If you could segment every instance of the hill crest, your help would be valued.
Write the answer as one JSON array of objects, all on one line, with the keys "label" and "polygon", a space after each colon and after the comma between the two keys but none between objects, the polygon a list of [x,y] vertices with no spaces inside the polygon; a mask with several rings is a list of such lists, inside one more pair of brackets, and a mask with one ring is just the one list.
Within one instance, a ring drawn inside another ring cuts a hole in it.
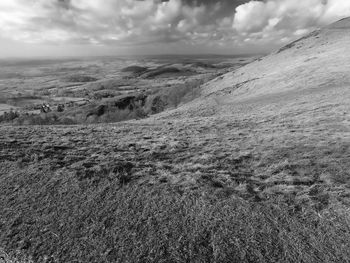
[{"label": "hill crest", "polygon": [[287,45],[276,52],[255,61],[233,72],[228,73],[208,83],[204,86],[203,93],[204,96],[216,97],[227,103],[243,100],[250,98],[288,92],[296,92],[308,89],[327,88],[350,84],[350,77],[347,70],[350,66],[350,54],[347,49],[350,45],[350,34],[347,33],[350,28],[350,18],[346,18],[320,30],[314,31],[298,40]]}]

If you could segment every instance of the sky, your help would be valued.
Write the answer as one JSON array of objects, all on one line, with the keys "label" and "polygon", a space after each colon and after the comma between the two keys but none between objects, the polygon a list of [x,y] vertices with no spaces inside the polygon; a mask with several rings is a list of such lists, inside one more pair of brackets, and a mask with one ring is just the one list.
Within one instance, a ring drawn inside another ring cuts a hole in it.
[{"label": "sky", "polygon": [[311,31],[350,15],[350,0],[262,0],[258,1],[244,0],[0,0],[0,57],[75,56],[136,55],[171,54],[250,54],[267,53],[296,39]]}]

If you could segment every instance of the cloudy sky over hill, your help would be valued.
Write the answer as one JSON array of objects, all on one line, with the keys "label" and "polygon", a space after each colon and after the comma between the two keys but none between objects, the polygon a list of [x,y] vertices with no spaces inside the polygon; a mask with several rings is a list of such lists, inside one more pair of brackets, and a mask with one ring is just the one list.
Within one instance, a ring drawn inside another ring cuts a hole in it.
[{"label": "cloudy sky over hill", "polygon": [[271,0],[259,1],[237,0],[121,0],[0,0],[0,56],[77,55],[157,54],[174,53],[250,53],[267,52],[284,44],[316,28],[350,15],[350,0]]}]

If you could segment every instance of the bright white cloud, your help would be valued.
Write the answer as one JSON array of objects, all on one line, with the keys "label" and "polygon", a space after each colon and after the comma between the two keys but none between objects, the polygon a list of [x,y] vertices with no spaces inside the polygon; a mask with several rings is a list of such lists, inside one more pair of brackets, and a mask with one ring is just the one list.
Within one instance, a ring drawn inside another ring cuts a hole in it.
[{"label": "bright white cloud", "polygon": [[274,42],[287,41],[296,36],[300,36],[317,27],[323,26],[350,15],[350,0],[309,0],[305,1],[285,0],[268,0],[266,1],[251,1],[237,7],[233,22],[233,28],[241,35],[245,36],[245,40],[251,40],[256,41],[257,38],[264,39],[269,39]]},{"label": "bright white cloud", "polygon": [[325,11],[323,15],[320,19],[320,20],[323,24],[327,24],[333,21],[346,17],[350,16],[350,1],[348,0],[328,0],[326,6]]}]

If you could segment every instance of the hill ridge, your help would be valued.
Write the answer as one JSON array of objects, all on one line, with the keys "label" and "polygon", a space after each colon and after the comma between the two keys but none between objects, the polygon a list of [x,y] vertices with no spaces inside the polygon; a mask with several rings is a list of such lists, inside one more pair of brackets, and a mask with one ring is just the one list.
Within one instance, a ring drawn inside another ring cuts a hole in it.
[{"label": "hill ridge", "polygon": [[[249,99],[250,98],[286,92],[299,91],[307,89],[315,89],[327,86],[338,86],[346,83],[350,83],[350,77],[346,69],[350,66],[350,55],[347,48],[350,44],[350,34],[347,34],[347,30],[331,30],[326,27],[322,29],[314,31],[303,37],[283,47],[278,51],[272,53],[249,64],[235,71],[223,75],[204,85],[202,94],[206,97],[213,97],[226,103]],[[350,17],[341,22],[337,22],[331,25],[335,26],[346,23],[350,23]]]}]

